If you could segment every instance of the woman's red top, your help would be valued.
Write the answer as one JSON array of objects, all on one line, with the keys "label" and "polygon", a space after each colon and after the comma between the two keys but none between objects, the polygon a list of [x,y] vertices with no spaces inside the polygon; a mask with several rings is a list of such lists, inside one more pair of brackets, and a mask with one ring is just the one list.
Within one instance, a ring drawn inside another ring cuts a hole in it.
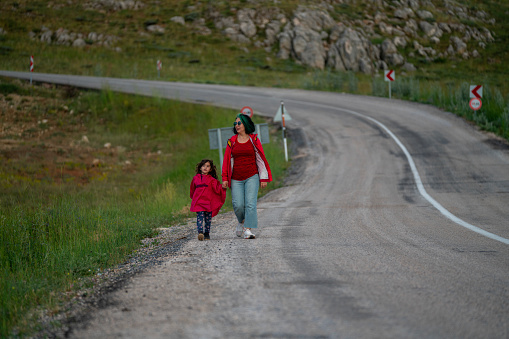
[{"label": "woman's red top", "polygon": [[247,142],[243,143],[237,142],[232,150],[232,155],[234,160],[233,164],[233,168],[232,179],[239,181],[245,180],[249,178],[258,173],[258,168],[257,168],[255,151],[252,143],[249,139]]},{"label": "woman's red top", "polygon": [[[256,134],[251,134],[249,135],[251,142],[254,146],[256,163],[260,180],[260,182],[272,182],[272,177],[270,167],[264,153],[262,145],[260,140]],[[222,182],[228,181],[228,187],[231,187],[232,171],[233,173],[234,161],[232,151],[233,147],[234,149],[238,143],[237,141],[238,135],[233,135],[228,141],[225,152],[224,156],[224,160],[222,166]]]}]

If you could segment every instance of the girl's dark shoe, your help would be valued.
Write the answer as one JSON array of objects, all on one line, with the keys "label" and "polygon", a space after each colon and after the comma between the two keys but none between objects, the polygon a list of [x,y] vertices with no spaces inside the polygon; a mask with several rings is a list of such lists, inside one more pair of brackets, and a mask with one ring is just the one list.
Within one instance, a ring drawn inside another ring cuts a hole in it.
[{"label": "girl's dark shoe", "polygon": [[203,233],[199,233],[198,238],[199,241],[203,241],[204,239],[204,234]]},{"label": "girl's dark shoe", "polygon": [[204,239],[206,240],[210,240],[210,234],[208,233],[204,233]]}]

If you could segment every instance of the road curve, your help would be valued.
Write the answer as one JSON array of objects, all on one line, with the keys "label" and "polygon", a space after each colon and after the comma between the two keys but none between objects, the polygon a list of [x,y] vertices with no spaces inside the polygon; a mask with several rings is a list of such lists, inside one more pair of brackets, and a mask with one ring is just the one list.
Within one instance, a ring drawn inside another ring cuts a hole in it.
[{"label": "road curve", "polygon": [[[509,148],[506,143],[480,132],[453,115],[429,106],[387,99],[308,91],[195,84],[38,74],[33,73],[34,80],[92,88],[108,87],[112,90],[171,98],[234,108],[250,105],[259,114],[274,116],[282,99],[293,119],[288,125],[302,137],[293,143],[296,167],[288,186],[270,193],[260,201],[258,239],[251,242],[233,238],[234,220],[218,221],[212,240],[205,246],[191,239],[181,255],[136,277],[125,287],[129,293],[112,294],[113,305],[100,310],[88,325],[73,331],[75,338],[88,336],[218,338],[256,337],[273,338],[505,338],[509,337],[509,200]],[[29,79],[29,73],[0,72],[0,75]],[[148,293],[154,296],[151,302],[146,301]],[[118,311],[127,304],[129,312]]]}]

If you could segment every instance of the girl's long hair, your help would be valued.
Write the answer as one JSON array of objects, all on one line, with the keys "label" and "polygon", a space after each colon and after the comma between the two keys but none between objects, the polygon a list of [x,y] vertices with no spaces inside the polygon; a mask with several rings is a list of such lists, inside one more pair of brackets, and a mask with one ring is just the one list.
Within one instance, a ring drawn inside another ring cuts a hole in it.
[{"label": "girl's long hair", "polygon": [[213,178],[218,179],[217,174],[216,166],[214,164],[212,160],[208,159],[202,159],[196,166],[196,174],[201,174],[201,168],[205,163],[209,162],[211,167],[211,169],[208,175],[211,175]]}]

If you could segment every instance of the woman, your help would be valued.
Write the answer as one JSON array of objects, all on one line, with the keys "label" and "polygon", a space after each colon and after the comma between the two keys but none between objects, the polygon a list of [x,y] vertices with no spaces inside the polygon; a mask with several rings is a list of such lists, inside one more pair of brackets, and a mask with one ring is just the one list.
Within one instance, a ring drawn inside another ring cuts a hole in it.
[{"label": "woman", "polygon": [[233,209],[238,221],[236,231],[236,235],[248,239],[255,239],[255,235],[250,230],[258,227],[257,212],[257,196],[259,187],[265,188],[268,182],[272,181],[272,177],[269,165],[267,161],[260,141],[255,131],[255,126],[250,117],[243,114],[238,114],[235,121],[233,130],[235,135],[228,140],[222,168],[222,188],[231,187]]}]

